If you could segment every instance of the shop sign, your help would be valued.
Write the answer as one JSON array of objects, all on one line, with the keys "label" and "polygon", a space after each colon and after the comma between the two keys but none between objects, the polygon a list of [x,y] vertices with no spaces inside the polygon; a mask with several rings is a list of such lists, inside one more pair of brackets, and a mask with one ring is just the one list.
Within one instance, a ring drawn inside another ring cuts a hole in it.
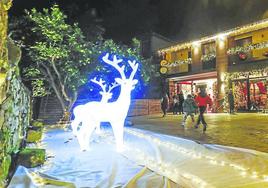
[{"label": "shop sign", "polygon": [[168,70],[167,67],[161,67],[160,70],[161,75],[162,74],[166,74]]}]

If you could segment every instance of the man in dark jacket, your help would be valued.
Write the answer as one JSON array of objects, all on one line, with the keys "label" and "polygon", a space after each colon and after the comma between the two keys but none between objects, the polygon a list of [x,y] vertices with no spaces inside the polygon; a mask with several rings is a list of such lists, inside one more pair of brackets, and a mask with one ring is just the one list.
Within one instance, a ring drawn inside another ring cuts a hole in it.
[{"label": "man in dark jacket", "polygon": [[233,89],[230,89],[228,95],[229,108],[230,112],[229,110],[230,114],[232,114],[234,113],[234,96],[232,90]]},{"label": "man in dark jacket", "polygon": [[206,110],[207,105],[212,106],[212,100],[207,94],[204,88],[202,88],[200,92],[196,98],[195,99],[196,103],[198,104],[199,110],[199,114],[197,124],[196,123],[195,128],[199,128],[198,127],[200,123],[201,121],[203,125],[203,132],[205,132],[207,127],[207,124],[204,118],[204,115],[203,115]]},{"label": "man in dark jacket", "polygon": [[179,114],[183,114],[183,108],[184,96],[182,91],[180,91],[178,95],[179,103],[178,107],[179,113]]},{"label": "man in dark jacket", "polygon": [[168,96],[165,92],[165,95],[164,93],[161,99],[161,108],[163,113],[163,117],[165,117],[166,116],[169,102],[169,100]]}]

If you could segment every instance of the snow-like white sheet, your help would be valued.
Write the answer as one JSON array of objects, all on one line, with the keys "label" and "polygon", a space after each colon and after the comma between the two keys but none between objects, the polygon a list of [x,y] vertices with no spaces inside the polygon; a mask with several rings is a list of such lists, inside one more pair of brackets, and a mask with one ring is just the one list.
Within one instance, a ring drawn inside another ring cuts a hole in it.
[{"label": "snow-like white sheet", "polygon": [[91,150],[86,152],[81,152],[76,138],[70,132],[57,129],[48,130],[45,135],[40,147],[47,149],[48,160],[42,167],[31,169],[27,169],[23,167],[18,168],[10,183],[9,188],[60,187],[146,187],[194,187],[198,188],[205,187],[268,187],[268,154],[250,150],[214,145],[202,145],[193,141],[131,128],[125,128],[125,150],[121,153],[117,153],[115,146],[112,130],[105,128],[99,136],[95,134],[91,143]]}]

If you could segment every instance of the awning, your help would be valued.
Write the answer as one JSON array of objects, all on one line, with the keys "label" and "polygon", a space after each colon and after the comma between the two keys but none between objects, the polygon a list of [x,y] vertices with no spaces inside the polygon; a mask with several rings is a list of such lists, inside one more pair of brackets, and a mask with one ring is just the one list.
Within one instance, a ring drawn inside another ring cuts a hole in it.
[{"label": "awning", "polygon": [[189,75],[174,77],[168,79],[171,81],[185,81],[200,80],[212,78],[217,78],[217,72],[215,71],[211,71],[213,72],[200,73]]}]

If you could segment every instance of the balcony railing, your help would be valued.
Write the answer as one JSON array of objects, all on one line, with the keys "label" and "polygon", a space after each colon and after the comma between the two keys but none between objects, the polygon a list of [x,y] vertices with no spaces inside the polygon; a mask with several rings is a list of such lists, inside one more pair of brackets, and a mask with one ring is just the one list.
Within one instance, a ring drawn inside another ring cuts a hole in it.
[{"label": "balcony railing", "polygon": [[203,55],[202,55],[201,59],[202,65],[203,70],[212,70],[216,68],[216,53],[214,52],[215,53],[211,53]]},{"label": "balcony railing", "polygon": [[268,58],[268,41],[263,41],[265,42],[262,42],[254,44],[249,44],[246,46],[236,46],[227,50],[227,53],[229,57],[229,65],[243,64],[246,63],[253,62],[257,60],[261,60],[266,59]]},{"label": "balcony railing", "polygon": [[235,65],[248,63],[253,61],[252,52],[250,51],[248,52],[242,52],[235,54],[229,55],[229,65],[231,66]]}]

